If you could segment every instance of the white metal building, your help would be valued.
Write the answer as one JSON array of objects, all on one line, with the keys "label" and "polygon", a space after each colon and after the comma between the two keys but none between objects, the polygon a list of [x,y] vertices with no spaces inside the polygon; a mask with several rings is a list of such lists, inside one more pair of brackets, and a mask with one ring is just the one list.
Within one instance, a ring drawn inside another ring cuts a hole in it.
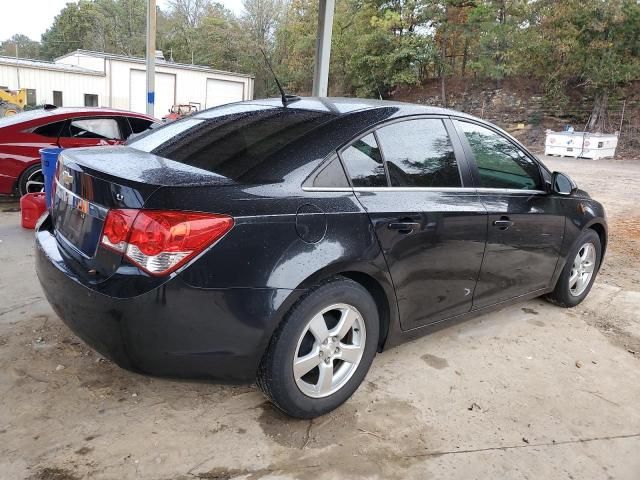
[{"label": "white metal building", "polygon": [[[78,50],[49,62],[0,56],[0,86],[11,89],[28,88],[28,103],[34,105],[48,103],[60,106],[100,106],[124,109],[146,113],[146,82],[145,59],[83,50]],[[183,64],[157,59],[155,78],[155,117],[160,118],[175,104],[194,104],[200,109],[241,100],[253,99],[254,78],[250,75],[222,71],[203,66]]]}]

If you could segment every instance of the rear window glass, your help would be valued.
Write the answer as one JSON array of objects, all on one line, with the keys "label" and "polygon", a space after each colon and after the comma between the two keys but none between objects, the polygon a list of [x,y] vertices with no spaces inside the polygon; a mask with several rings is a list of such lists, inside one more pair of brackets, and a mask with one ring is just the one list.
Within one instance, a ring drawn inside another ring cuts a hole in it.
[{"label": "rear window glass", "polygon": [[335,115],[331,113],[291,108],[271,107],[260,105],[242,104],[225,106],[208,110],[181,120],[175,121],[132,140],[128,143],[130,147],[215,173],[243,183],[256,183],[274,181],[275,171],[271,168],[278,155],[283,149],[306,136],[314,129],[330,120]]},{"label": "rear window glass", "polygon": [[32,120],[49,115],[49,113],[42,109],[33,109],[35,110],[24,111],[11,116],[0,118],[0,128],[13,125]]},{"label": "rear window glass", "polygon": [[364,137],[356,141],[346,149],[341,154],[343,160],[351,178],[352,182],[355,187],[387,187],[387,178],[380,150],[373,134],[369,134]]}]

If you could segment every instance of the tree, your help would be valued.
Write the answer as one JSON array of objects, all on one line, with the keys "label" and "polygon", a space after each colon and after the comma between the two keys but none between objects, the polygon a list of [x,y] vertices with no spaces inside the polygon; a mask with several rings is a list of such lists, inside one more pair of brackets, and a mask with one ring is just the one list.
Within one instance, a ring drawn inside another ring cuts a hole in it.
[{"label": "tree", "polygon": [[11,56],[18,56],[22,58],[27,58],[36,59],[40,58],[40,49],[41,51],[40,43],[32,40],[27,36],[20,34],[15,34],[10,39],[0,42],[0,55]]},{"label": "tree", "polygon": [[640,78],[640,4],[634,0],[571,0],[549,3],[543,0],[538,0],[530,5],[536,14],[530,16],[536,21],[528,30],[526,39],[519,49],[521,60],[516,71],[527,72],[544,81],[546,91],[554,95],[554,102],[559,104],[569,88],[582,87],[593,99],[593,107],[587,129],[604,129],[608,101],[611,95],[615,95],[622,85]]}]

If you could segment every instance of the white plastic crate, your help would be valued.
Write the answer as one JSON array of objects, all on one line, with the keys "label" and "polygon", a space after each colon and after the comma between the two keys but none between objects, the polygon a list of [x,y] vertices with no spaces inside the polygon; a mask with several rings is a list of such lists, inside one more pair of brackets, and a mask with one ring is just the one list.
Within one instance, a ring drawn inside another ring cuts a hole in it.
[{"label": "white plastic crate", "polygon": [[606,134],[583,132],[555,132],[548,130],[545,143],[545,155],[580,158],[597,159],[609,157],[613,157],[617,146],[618,138],[617,134]]}]

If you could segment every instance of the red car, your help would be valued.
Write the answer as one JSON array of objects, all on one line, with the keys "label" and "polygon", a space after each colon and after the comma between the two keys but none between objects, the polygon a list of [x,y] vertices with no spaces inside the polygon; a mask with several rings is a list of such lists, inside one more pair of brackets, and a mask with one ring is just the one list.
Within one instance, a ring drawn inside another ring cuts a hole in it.
[{"label": "red car", "polygon": [[21,196],[27,193],[42,191],[44,183],[40,162],[39,149],[47,147],[58,147],[67,148],[122,144],[130,135],[143,133],[158,121],[152,117],[132,112],[103,108],[67,108],[46,107],[41,109],[24,112],[10,117],[0,118],[0,194],[17,194]]}]

